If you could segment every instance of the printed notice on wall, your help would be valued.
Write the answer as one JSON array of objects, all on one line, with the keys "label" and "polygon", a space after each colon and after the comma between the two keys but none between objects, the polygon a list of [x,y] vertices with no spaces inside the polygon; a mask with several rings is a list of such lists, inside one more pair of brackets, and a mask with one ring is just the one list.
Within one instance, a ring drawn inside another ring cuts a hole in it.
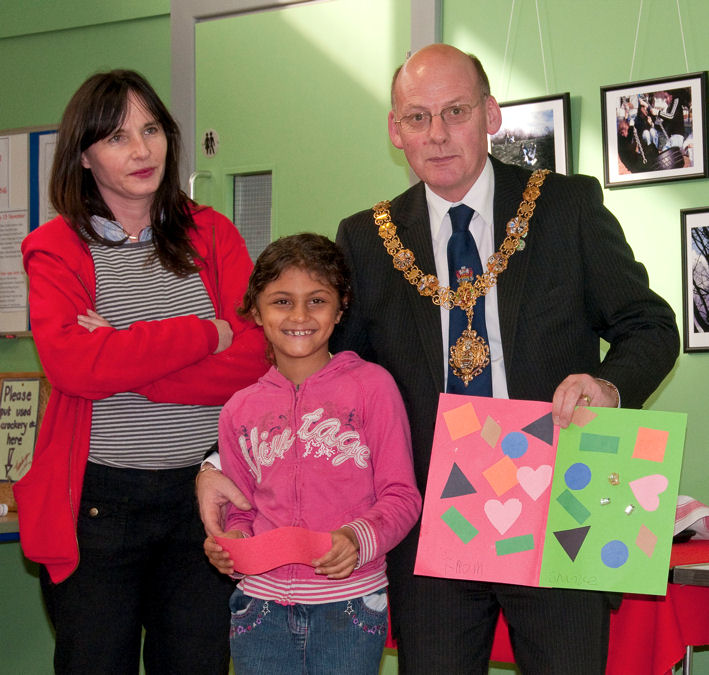
[{"label": "printed notice on wall", "polygon": [[22,264],[21,243],[28,233],[57,215],[49,199],[49,183],[56,144],[56,130],[38,128],[34,130],[7,131],[0,135],[0,334],[18,335],[25,334],[30,330],[27,281]]},{"label": "printed notice on wall", "polygon": [[28,211],[24,210],[0,210],[0,332],[4,333],[27,330],[27,295],[26,280],[22,265],[20,246],[23,239],[28,234]]},{"label": "printed notice on wall", "polygon": [[29,380],[19,379],[4,379],[0,395],[0,461],[2,461],[0,479],[5,480],[16,481],[23,477],[30,467],[35,443],[40,395],[40,381],[36,379]]}]

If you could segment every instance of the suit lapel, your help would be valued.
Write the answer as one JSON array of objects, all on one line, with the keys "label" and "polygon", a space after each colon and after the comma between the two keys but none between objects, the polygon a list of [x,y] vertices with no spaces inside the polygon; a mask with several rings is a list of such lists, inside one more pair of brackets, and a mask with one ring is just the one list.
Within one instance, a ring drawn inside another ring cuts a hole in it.
[{"label": "suit lapel", "polygon": [[[498,278],[498,310],[506,373],[508,382],[514,362],[513,358],[517,328],[517,321],[526,286],[528,263],[534,249],[534,216],[529,223],[529,233],[525,240],[525,250],[517,252],[510,258],[507,269]],[[517,169],[503,164],[492,157],[495,178],[494,199],[494,217],[495,245],[498,249],[506,235],[506,224],[516,215],[518,206],[521,201],[528,174]]]},{"label": "suit lapel", "polygon": [[[404,247],[410,249],[416,257],[416,265],[426,274],[435,273],[435,261],[431,237],[430,225],[424,187],[423,183],[419,183],[406,192],[392,204],[392,220],[397,227],[397,232]],[[439,391],[443,391],[444,375],[442,364],[442,345],[440,309],[428,298],[422,298],[415,287],[404,280],[408,287],[407,292],[408,306],[402,309],[410,318],[411,324],[419,334],[431,375]]]}]

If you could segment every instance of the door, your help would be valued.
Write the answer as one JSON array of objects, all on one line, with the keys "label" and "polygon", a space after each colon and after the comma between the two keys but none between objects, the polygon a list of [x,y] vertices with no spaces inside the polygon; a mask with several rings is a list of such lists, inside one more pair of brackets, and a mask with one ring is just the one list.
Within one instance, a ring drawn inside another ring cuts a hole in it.
[{"label": "door", "polygon": [[394,68],[403,61],[409,44],[410,0],[330,0],[253,13],[246,13],[196,24],[196,168],[212,175],[195,180],[195,197],[233,218],[233,176],[271,172],[271,235],[275,237],[302,231],[316,231],[333,237],[340,219],[386,198],[392,198],[408,186],[409,178],[403,155],[389,144],[387,129],[390,81]]}]

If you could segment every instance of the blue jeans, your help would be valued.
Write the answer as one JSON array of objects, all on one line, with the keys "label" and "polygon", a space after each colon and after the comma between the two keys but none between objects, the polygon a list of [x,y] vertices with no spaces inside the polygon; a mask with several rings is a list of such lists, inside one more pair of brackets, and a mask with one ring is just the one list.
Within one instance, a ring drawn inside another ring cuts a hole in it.
[{"label": "blue jeans", "polygon": [[336,673],[340,675],[374,675],[378,673],[388,626],[388,615],[385,591],[346,601],[309,605],[302,604],[286,605],[250,597],[237,588],[231,596],[230,607],[232,612],[230,638],[231,651],[235,672],[239,675],[296,675],[318,675]]}]

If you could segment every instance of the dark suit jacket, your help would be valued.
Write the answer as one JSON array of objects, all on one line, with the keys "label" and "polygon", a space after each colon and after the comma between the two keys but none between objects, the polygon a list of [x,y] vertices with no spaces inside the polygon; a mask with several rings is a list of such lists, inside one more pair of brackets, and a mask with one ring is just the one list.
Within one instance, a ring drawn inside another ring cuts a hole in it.
[{"label": "dark suit jacket", "polygon": [[[673,312],[666,302],[649,289],[645,268],[636,261],[617,220],[602,204],[602,190],[594,177],[550,174],[541,188],[524,249],[512,255],[507,269],[498,278],[498,305],[509,398],[550,401],[558,384],[570,373],[587,373],[610,380],[619,388],[623,407],[640,407],[673,366],[678,353],[679,339]],[[416,475],[422,494],[425,488],[439,394],[443,391],[444,367],[439,308],[416,291],[393,266],[368,209],[343,220],[337,236],[353,272],[353,295],[349,311],[333,336],[332,350],[350,349],[388,369],[398,383],[410,418]],[[436,272],[424,188],[421,182],[392,200],[391,216],[404,247],[413,250],[417,264],[426,273]],[[494,220],[496,247],[505,238],[506,223],[515,215],[530,172],[492,159],[495,177]],[[611,344],[605,357],[601,362],[599,337]]]}]

